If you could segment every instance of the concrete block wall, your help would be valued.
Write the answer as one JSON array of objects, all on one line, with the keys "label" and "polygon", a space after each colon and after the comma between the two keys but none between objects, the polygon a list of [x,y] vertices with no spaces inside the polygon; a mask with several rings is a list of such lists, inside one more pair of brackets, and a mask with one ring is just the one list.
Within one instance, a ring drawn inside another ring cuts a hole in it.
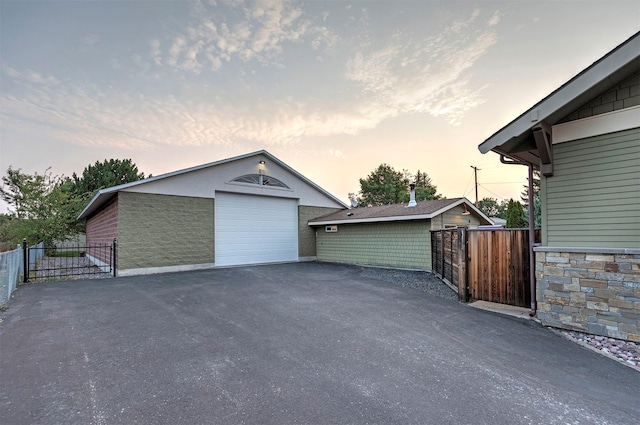
[{"label": "concrete block wall", "polygon": [[538,317],[544,325],[626,340],[640,342],[640,249],[611,249],[536,247],[536,270]]},{"label": "concrete block wall", "polygon": [[626,80],[626,81],[612,88],[602,95],[594,99],[588,103],[561,120],[559,123],[563,123],[623,109],[640,105],[640,72]]},{"label": "concrete block wall", "polygon": [[119,192],[119,212],[118,269],[120,270],[203,264],[212,264],[214,260],[214,199],[126,192]]},{"label": "concrete block wall", "polygon": [[[105,245],[111,245],[118,236],[118,197],[116,196],[111,200],[98,212],[87,219],[86,226],[86,242],[87,246]],[[103,250],[96,250],[90,254],[94,256],[99,260],[109,264],[109,251]]]},{"label": "concrete block wall", "polygon": [[298,209],[298,254],[300,258],[311,257],[316,257],[316,230],[308,225],[309,220],[340,210],[339,208],[317,207],[300,205]]},{"label": "concrete block wall", "polygon": [[403,268],[422,270],[431,270],[430,220],[417,220],[415,221],[347,224],[337,224],[338,231],[334,233],[327,233],[324,226],[317,227],[316,248],[317,261]]}]

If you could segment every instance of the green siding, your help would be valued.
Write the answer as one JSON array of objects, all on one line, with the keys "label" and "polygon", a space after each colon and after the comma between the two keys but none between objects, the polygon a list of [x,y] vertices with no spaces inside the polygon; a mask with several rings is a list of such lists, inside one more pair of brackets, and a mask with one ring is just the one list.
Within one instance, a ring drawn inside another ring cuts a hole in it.
[{"label": "green siding", "polygon": [[140,268],[214,263],[214,199],[120,192],[118,204],[118,234],[118,268],[122,270]]},{"label": "green siding", "polygon": [[311,257],[316,256],[316,230],[307,224],[312,219],[337,211],[341,210],[341,208],[318,207],[308,206],[298,206],[298,245],[299,257]]},{"label": "green siding", "polygon": [[640,248],[640,173],[640,129],[631,130],[554,145],[554,176],[542,179],[543,237],[543,244],[551,246],[566,246],[628,248]]},{"label": "green siding", "polygon": [[326,233],[324,227],[317,227],[317,261],[331,262],[427,270],[431,270],[430,220],[415,220],[417,221],[399,222],[347,224],[337,224],[338,231],[334,233]]}]

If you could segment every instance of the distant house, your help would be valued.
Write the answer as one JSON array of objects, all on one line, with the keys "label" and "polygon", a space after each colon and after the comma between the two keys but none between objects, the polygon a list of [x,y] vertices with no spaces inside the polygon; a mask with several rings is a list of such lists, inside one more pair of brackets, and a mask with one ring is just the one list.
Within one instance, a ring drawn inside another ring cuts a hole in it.
[{"label": "distant house", "polygon": [[583,71],[482,143],[479,148],[482,153],[492,151],[500,155],[503,161],[527,165],[541,171],[542,245],[535,248],[537,315],[544,324],[619,338],[640,341],[640,32],[636,34]]},{"label": "distant house", "polygon": [[120,276],[250,264],[315,260],[315,234],[307,224],[308,220],[319,215],[346,208],[345,204],[266,151],[259,151],[101,190],[80,213],[79,219],[86,219],[87,244],[118,242],[117,272]]},{"label": "distant house", "polygon": [[489,225],[493,222],[464,197],[419,202],[414,206],[400,204],[370,207],[362,207],[339,211],[312,219],[308,224],[316,230],[316,253],[317,261],[424,270],[432,270],[431,247],[431,231],[459,227],[476,228],[480,225]]}]

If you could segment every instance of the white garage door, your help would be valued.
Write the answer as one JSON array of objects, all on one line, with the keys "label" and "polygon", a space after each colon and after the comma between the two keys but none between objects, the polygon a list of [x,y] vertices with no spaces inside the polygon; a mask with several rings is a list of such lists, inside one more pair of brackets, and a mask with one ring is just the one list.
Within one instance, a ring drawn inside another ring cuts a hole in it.
[{"label": "white garage door", "polygon": [[288,199],[224,193],[217,192],[215,199],[215,266],[222,266],[297,261],[298,257],[297,218],[297,201]]}]

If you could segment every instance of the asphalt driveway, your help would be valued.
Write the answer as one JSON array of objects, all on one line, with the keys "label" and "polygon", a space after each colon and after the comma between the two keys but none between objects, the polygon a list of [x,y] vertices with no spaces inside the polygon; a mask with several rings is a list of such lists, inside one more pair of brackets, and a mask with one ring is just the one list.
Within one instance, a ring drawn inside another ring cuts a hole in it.
[{"label": "asphalt driveway", "polygon": [[640,424],[640,373],[585,349],[529,321],[507,318],[386,282],[363,277],[357,267],[310,263],[300,263],[100,280],[36,284],[20,287],[8,310],[0,314],[0,422],[6,424],[497,424]]}]

